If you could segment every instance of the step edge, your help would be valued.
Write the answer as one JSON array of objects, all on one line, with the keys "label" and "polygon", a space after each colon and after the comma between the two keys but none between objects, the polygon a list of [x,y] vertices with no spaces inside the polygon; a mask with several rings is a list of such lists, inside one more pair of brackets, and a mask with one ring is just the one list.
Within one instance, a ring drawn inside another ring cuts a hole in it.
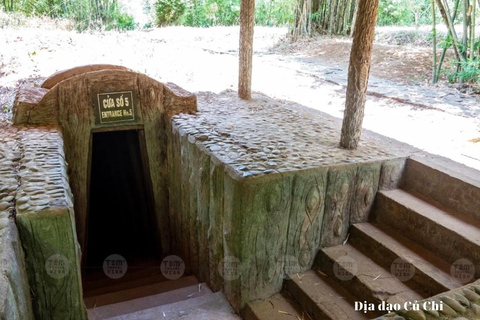
[{"label": "step edge", "polygon": [[[169,282],[170,280],[164,278],[164,277],[161,273],[138,279],[110,285],[111,286],[100,287],[96,289],[88,289],[84,290],[84,298],[87,298],[95,296],[99,296],[104,294],[108,294],[114,292],[124,291],[131,288],[135,288],[142,287],[165,282]],[[152,282],[149,284],[139,285],[135,285],[135,284],[144,282],[150,279],[154,279],[156,278],[162,278],[165,280],[161,281]],[[195,278],[194,276],[188,276]],[[125,287],[125,289],[121,288]]]},{"label": "step edge", "polygon": [[[346,313],[343,308],[339,307],[349,319],[369,319],[358,313],[358,311],[355,311],[355,305],[350,304],[350,302],[354,302],[358,300],[351,294],[342,286],[340,285],[336,288],[332,287],[331,281],[322,278],[318,275],[316,271],[312,270],[307,271],[302,273],[302,275],[308,274],[315,278],[317,278],[328,285],[332,291],[339,293],[338,291],[343,291],[341,296],[338,296],[337,299],[343,299],[349,307],[349,309]],[[336,319],[336,314],[332,314],[330,310],[326,309],[323,304],[319,303],[313,299],[309,292],[312,286],[316,286],[306,282],[302,282],[303,276],[299,278],[298,277],[288,280],[286,285],[288,289],[288,284],[296,286],[315,308],[324,316],[330,319]],[[303,309],[307,309],[297,298],[296,301]],[[332,296],[330,300],[324,300],[334,303],[336,299]],[[358,317],[351,318],[352,315]],[[377,314],[378,317],[382,314]]]},{"label": "step edge", "polygon": [[[267,298],[251,301],[246,304],[246,308],[250,308],[250,313],[255,316],[255,320],[269,320],[272,318],[266,319],[258,314],[257,306],[258,304],[267,303],[269,299],[280,297],[282,301],[286,301],[286,303],[290,308],[285,308],[290,315],[291,313],[294,317],[302,319],[301,317],[306,313],[302,308],[300,304],[294,298],[283,292],[279,292]],[[248,318],[245,316],[249,315],[247,309],[245,309],[244,317],[248,320],[253,318]],[[273,306],[272,312],[279,309]],[[295,312],[292,314],[292,310]],[[283,307],[285,304],[282,304]]]},{"label": "step edge", "polygon": [[[153,288],[160,285],[167,283],[173,283],[172,280],[167,280],[163,282],[154,283],[147,285],[135,287],[123,290],[116,291],[105,293],[99,295],[95,295],[84,297],[84,301],[88,300],[92,300],[95,298],[105,298],[112,295],[126,294],[133,291],[137,291],[142,289],[142,287],[144,291],[147,288]],[[181,283],[186,282],[185,284],[193,279],[194,284],[186,284],[188,285],[180,284],[177,288],[177,286],[173,289],[159,292],[154,295],[161,294],[196,286],[200,284],[195,276],[187,276],[189,277],[184,277],[174,280],[175,283]],[[128,301],[132,300],[127,300],[125,301],[117,302],[119,303]],[[139,299],[138,297],[134,299]],[[203,282],[202,285],[203,287]]]},{"label": "step edge", "polygon": [[[197,287],[194,285],[173,290],[159,293],[138,298],[102,305],[97,307],[90,308],[86,309],[91,312],[110,313],[112,309],[122,308],[131,309],[136,305],[142,303],[142,300],[147,299],[161,299],[166,295],[173,294],[177,294],[181,295],[185,291],[190,288]],[[113,316],[111,317],[116,317],[121,316],[126,314],[138,312],[142,310],[146,310],[160,307],[187,300],[191,300],[205,296],[213,294],[213,293],[209,287],[205,285],[205,286],[202,285],[204,292],[198,296],[194,297],[184,297],[179,300],[175,299],[175,300],[168,303],[164,303],[160,302],[158,305],[144,309],[139,310],[131,311]]]},{"label": "step edge", "polygon": [[[476,242],[465,236],[465,230],[455,230],[449,227],[452,223],[441,223],[436,219],[428,214],[425,214],[422,209],[412,206],[406,204],[396,197],[395,195],[400,194],[414,200],[415,204],[419,204],[423,206],[428,206],[438,213],[447,218],[450,222],[455,221],[461,221],[469,229],[471,234],[480,234],[480,221],[477,220],[467,215],[456,212],[449,212],[417,197],[404,190],[398,189],[393,190],[382,190],[378,192],[387,200],[392,201],[406,209],[411,211],[435,223],[443,228],[459,235],[460,238],[473,244],[480,247],[480,239]],[[378,212],[376,212],[374,216],[378,217]]]},{"label": "step edge", "polygon": [[[224,301],[228,306],[232,312],[232,315],[236,315],[233,309],[229,303],[222,294],[222,296],[217,295],[218,293],[211,292],[204,295],[197,297],[193,298],[189,298],[171,303],[157,306],[155,307],[144,309],[119,315],[109,318],[104,320],[112,319],[116,319],[119,317],[123,317],[134,314],[142,313],[147,313],[156,309],[169,306],[180,306],[186,303],[193,304],[196,302],[201,301],[201,305],[210,302],[216,301],[218,299],[224,300]],[[198,305],[195,305],[195,308],[198,308]]]},{"label": "step edge", "polygon": [[[424,259],[422,255],[414,252],[407,246],[400,242],[373,223],[369,223],[370,225],[384,234],[393,242],[398,243],[402,246],[402,250],[401,254],[391,248],[390,244],[381,243],[373,236],[364,230],[363,230],[361,225],[366,224],[365,222],[361,224],[356,224],[351,226],[359,231],[363,237],[367,237],[379,245],[385,250],[387,250],[396,256],[414,265],[415,269],[420,270],[425,277],[427,277],[438,284],[445,287],[445,290],[452,290],[462,286],[463,284],[457,282],[453,279],[451,279],[450,275],[441,268],[434,264]],[[407,241],[416,246],[421,250],[431,255],[448,265],[445,261],[436,256],[430,251],[416,244],[410,239],[400,234],[397,235],[403,238]],[[405,257],[405,252],[402,251],[405,250],[413,254],[413,255],[419,259],[410,259]],[[433,275],[429,274],[429,269],[434,271]],[[446,284],[444,280],[450,280]]]},{"label": "step edge", "polygon": [[[376,268],[382,270],[386,278],[390,278],[395,279],[394,277],[390,277],[390,272],[365,255],[357,249],[351,245],[347,243],[347,244],[327,248],[323,248],[322,250],[329,260],[334,264],[336,260],[332,256],[328,251],[333,250],[338,247],[342,246],[347,248],[347,250],[353,250],[355,255],[360,255],[364,258],[360,259],[367,262],[372,265]],[[360,278],[359,269],[356,275],[352,274],[347,270],[345,270],[353,276],[351,280],[356,279],[360,285],[367,289],[368,291],[375,292],[374,288],[370,284],[370,282],[365,280],[364,278]],[[419,299],[423,299],[427,296],[425,292],[419,292],[410,287],[401,281],[397,279],[393,281],[396,282],[406,289],[406,290],[398,293],[410,291],[423,298]],[[375,304],[379,299],[373,296],[372,297]],[[336,282],[342,283],[342,281],[340,280]],[[343,284],[342,286],[348,290]],[[415,289],[421,290],[421,288],[417,288]],[[370,266],[368,269],[372,269]]]},{"label": "step edge", "polygon": [[[411,161],[418,163],[432,170],[436,171],[445,175],[449,177],[473,186],[480,189],[480,172],[477,170],[446,158],[440,159],[437,156],[436,159],[432,158],[428,159],[424,157],[412,156],[406,159],[406,166],[408,166],[408,162]],[[448,162],[448,166],[445,164],[438,163],[438,160],[442,160]],[[478,179],[471,177],[473,176],[478,176]],[[465,173],[459,171],[461,171],[468,171]]]}]

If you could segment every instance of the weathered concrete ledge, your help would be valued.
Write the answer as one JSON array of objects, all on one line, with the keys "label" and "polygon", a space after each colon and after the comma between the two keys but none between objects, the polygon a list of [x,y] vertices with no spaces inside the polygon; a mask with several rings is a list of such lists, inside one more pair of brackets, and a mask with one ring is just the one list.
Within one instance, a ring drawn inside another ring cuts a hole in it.
[{"label": "weathered concrete ledge", "polygon": [[286,274],[310,269],[319,247],[341,244],[346,238],[349,224],[366,220],[378,188],[395,188],[398,184],[406,157],[412,149],[395,149],[389,145],[390,141],[364,139],[356,151],[339,149],[339,124],[337,120],[259,95],[249,102],[237,99],[234,92],[220,95],[198,94],[199,106],[196,115],[175,115],[168,129],[169,197],[173,251],[178,252],[200,279],[209,283],[214,290],[223,290],[237,312],[249,301],[269,296],[279,291]]},{"label": "weathered concrete ledge", "polygon": [[14,201],[19,183],[16,174],[20,157],[18,142],[16,140],[16,130],[10,127],[6,128],[0,125],[0,319],[5,320],[12,320],[33,319],[32,305],[30,296],[30,292],[26,274],[23,250],[20,241],[17,228],[14,219]]},{"label": "weathered concrete ledge", "polygon": [[16,219],[22,244],[25,251],[28,279],[34,299],[33,307],[35,319],[87,319],[83,298],[80,270],[80,251],[75,228],[75,220],[73,212],[73,202],[66,171],[67,167],[65,160],[63,148],[63,140],[58,128],[51,127],[21,128],[18,133],[19,147],[19,168],[18,173],[19,185],[15,199]]}]

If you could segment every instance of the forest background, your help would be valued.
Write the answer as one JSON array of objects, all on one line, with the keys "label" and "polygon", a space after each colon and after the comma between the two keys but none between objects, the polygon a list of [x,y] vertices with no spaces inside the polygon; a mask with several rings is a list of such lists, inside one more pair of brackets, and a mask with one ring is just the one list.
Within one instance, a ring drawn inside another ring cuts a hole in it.
[{"label": "forest background", "polygon": [[[230,26],[239,24],[240,10],[240,0],[141,0],[135,1],[115,0],[1,0],[0,9],[9,14],[29,16],[47,16],[51,18],[70,20],[73,28],[81,33],[87,30],[129,30],[176,25],[196,27]],[[432,62],[432,82],[436,83],[443,74],[448,81],[468,85],[476,90],[476,84],[480,82],[480,40],[475,34],[476,18],[478,14],[477,3],[473,0],[380,0],[377,26],[431,26],[431,31],[424,40],[433,47]],[[358,0],[255,0],[255,25],[260,26],[287,26],[292,40],[296,41],[299,37],[308,37],[320,34],[344,36],[349,37],[352,33],[358,4]],[[448,32],[437,38],[437,28],[438,24],[443,24]],[[454,59],[447,54],[448,49],[453,49]]]}]

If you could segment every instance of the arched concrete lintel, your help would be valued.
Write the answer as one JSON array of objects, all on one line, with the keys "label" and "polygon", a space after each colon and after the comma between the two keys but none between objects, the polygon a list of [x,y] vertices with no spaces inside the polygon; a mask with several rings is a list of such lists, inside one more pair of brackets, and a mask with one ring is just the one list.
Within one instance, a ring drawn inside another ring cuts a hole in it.
[{"label": "arched concrete lintel", "polygon": [[131,71],[133,70],[127,68],[123,66],[107,64],[95,64],[89,65],[80,66],[64,70],[59,71],[55,73],[46,79],[40,87],[46,89],[51,89],[60,82],[68,79],[72,77],[90,72],[106,70]]}]

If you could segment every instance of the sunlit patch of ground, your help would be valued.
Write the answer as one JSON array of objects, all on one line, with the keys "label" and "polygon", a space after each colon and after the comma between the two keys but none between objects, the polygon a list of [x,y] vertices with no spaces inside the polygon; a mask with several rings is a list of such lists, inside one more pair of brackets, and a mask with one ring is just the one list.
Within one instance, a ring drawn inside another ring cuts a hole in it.
[{"label": "sunlit patch of ground", "polygon": [[[44,78],[59,70],[87,64],[106,63],[123,65],[165,82],[173,82],[191,91],[207,91],[220,92],[226,89],[236,89],[238,72],[238,27],[192,28],[174,27],[126,32],[89,32],[81,34],[64,29],[22,27],[22,26],[2,28],[0,37],[0,108],[11,107],[16,89],[22,85],[39,85]],[[292,100],[312,108],[318,109],[337,117],[343,117],[345,87],[320,79],[314,72],[304,72],[304,66],[294,57],[306,57],[313,60],[317,68],[347,68],[350,51],[350,40],[321,37],[302,40],[292,45],[284,41],[287,33],[287,28],[260,28],[255,29],[253,89],[267,94],[275,98]],[[480,118],[459,116],[436,110],[427,110],[381,97],[368,97],[364,124],[366,128],[408,143],[430,152],[447,156],[455,160],[480,169],[480,144],[471,141],[480,137]],[[400,45],[384,43],[375,45],[371,75],[382,79],[418,85],[421,94],[422,86],[428,85],[431,73],[431,48],[424,46]]]}]

